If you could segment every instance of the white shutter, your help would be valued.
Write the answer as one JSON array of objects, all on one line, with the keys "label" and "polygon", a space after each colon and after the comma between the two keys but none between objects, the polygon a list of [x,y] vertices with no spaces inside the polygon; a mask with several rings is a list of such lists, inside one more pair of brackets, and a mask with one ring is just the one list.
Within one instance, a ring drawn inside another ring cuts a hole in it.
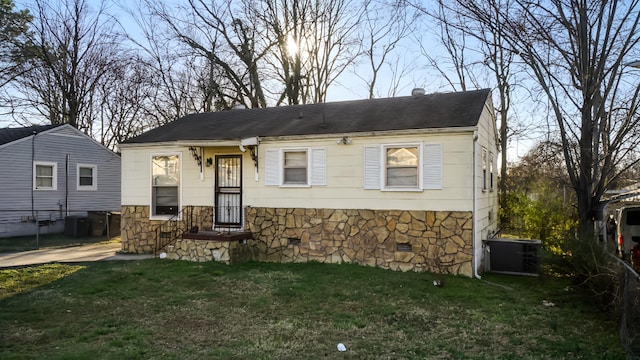
[{"label": "white shutter", "polygon": [[327,162],[326,157],[326,148],[311,148],[311,180],[310,185],[326,185],[326,166]]},{"label": "white shutter", "polygon": [[265,185],[270,186],[268,185],[276,186],[280,185],[280,171],[279,150],[265,150]]},{"label": "white shutter", "polygon": [[423,189],[443,189],[442,172],[442,144],[424,144],[423,158]]},{"label": "white shutter", "polygon": [[381,146],[364,146],[364,171],[363,175],[364,179],[363,184],[364,189],[380,189],[381,169]]}]

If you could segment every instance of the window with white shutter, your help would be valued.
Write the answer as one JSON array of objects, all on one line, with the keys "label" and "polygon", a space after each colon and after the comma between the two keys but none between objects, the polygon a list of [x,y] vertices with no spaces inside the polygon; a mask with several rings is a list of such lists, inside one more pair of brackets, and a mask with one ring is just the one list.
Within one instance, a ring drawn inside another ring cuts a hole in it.
[{"label": "window with white shutter", "polygon": [[267,150],[265,153],[265,185],[270,186],[276,186],[280,185],[280,181],[279,177],[280,171],[279,150]]},{"label": "window with white shutter", "polygon": [[424,144],[423,157],[423,189],[443,189],[442,172],[442,165],[443,161],[442,154],[442,144]]},{"label": "window with white shutter", "polygon": [[363,189],[376,189],[386,191],[419,191],[425,189],[443,189],[443,171],[442,167],[443,157],[442,144],[433,143],[419,144],[388,144],[373,146],[364,146]]},{"label": "window with white shutter", "polygon": [[381,180],[381,146],[366,146],[364,149],[364,189],[376,189],[378,190],[382,187],[380,186]]},{"label": "window with white shutter", "polygon": [[270,186],[297,187],[319,186],[326,185],[326,173],[327,169],[326,148],[285,148],[279,149],[265,150],[265,185]]},{"label": "window with white shutter", "polygon": [[418,189],[420,182],[419,166],[420,160],[420,151],[419,146],[385,146],[385,173],[384,182],[385,188],[406,189]]},{"label": "window with white shutter", "polygon": [[283,185],[308,185],[308,152],[305,150],[283,150],[282,154],[283,160]]},{"label": "window with white shutter", "polygon": [[326,148],[311,148],[311,186],[323,186],[327,184],[326,177],[327,168],[326,165]]}]

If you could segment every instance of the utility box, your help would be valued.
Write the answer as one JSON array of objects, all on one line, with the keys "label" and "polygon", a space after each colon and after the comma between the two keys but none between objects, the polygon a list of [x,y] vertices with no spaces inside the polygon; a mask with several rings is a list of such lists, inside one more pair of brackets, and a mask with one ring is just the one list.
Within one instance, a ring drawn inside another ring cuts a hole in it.
[{"label": "utility box", "polygon": [[111,212],[109,218],[109,235],[112,237],[119,236],[121,233],[121,213],[119,212]]},{"label": "utility box", "polygon": [[541,241],[537,240],[502,238],[488,239],[490,259],[490,271],[495,272],[522,275],[530,275],[535,276],[539,275],[540,269],[540,259]]},{"label": "utility box", "polygon": [[105,234],[107,223],[107,213],[94,211],[89,211],[88,213],[89,225],[91,236],[101,236]]},{"label": "utility box", "polygon": [[65,229],[64,233],[66,236],[77,237],[84,237],[88,235],[89,228],[89,224],[87,216],[81,216],[76,215],[72,216],[65,216]]}]

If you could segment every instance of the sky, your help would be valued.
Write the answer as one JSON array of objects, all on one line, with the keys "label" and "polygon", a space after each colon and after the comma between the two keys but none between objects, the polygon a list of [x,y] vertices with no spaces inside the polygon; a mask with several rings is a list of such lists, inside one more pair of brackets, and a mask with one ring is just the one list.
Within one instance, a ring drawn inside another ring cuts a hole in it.
[{"label": "sky", "polygon": [[[429,68],[427,60],[420,53],[414,37],[407,37],[398,44],[396,58],[392,59],[393,63],[402,67],[406,66],[406,73],[399,82],[395,92],[390,90],[394,81],[393,76],[388,67],[382,68],[377,82],[379,86],[375,97],[402,96],[409,96],[413,88],[424,88],[427,93],[453,91],[453,89],[433,68]],[[363,65],[352,70],[348,70],[339,76],[329,89],[327,96],[327,102],[363,99],[368,98],[368,90],[365,83],[357,74],[367,74],[371,71]],[[121,1],[109,5],[108,11],[117,13],[118,19],[127,33],[134,36],[140,33],[135,20],[121,8],[125,6],[131,6],[131,2]],[[509,161],[514,161],[526,153],[533,143],[531,139],[514,136],[507,152]],[[441,59],[442,63],[447,62],[447,55],[441,51],[441,47],[435,34],[423,33],[421,37],[425,48],[429,49],[430,55],[437,59]],[[17,126],[9,118],[0,116],[0,127]],[[29,0],[16,1],[17,8],[25,7]],[[479,85],[483,88],[490,88],[494,85],[487,81]],[[90,4],[97,4],[100,0],[89,0]],[[526,122],[528,119],[520,119]]]}]

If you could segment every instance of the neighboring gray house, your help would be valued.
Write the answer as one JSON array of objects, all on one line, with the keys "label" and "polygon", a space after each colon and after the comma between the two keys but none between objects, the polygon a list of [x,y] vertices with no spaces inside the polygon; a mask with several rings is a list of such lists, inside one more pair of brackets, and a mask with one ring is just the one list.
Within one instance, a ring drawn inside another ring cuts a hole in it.
[{"label": "neighboring gray house", "polygon": [[0,180],[0,237],[35,234],[35,219],[38,219],[39,233],[53,233],[65,231],[64,219],[70,215],[87,215],[88,211],[105,212],[120,210],[120,156],[68,124],[0,129],[0,166],[4,170]]}]

